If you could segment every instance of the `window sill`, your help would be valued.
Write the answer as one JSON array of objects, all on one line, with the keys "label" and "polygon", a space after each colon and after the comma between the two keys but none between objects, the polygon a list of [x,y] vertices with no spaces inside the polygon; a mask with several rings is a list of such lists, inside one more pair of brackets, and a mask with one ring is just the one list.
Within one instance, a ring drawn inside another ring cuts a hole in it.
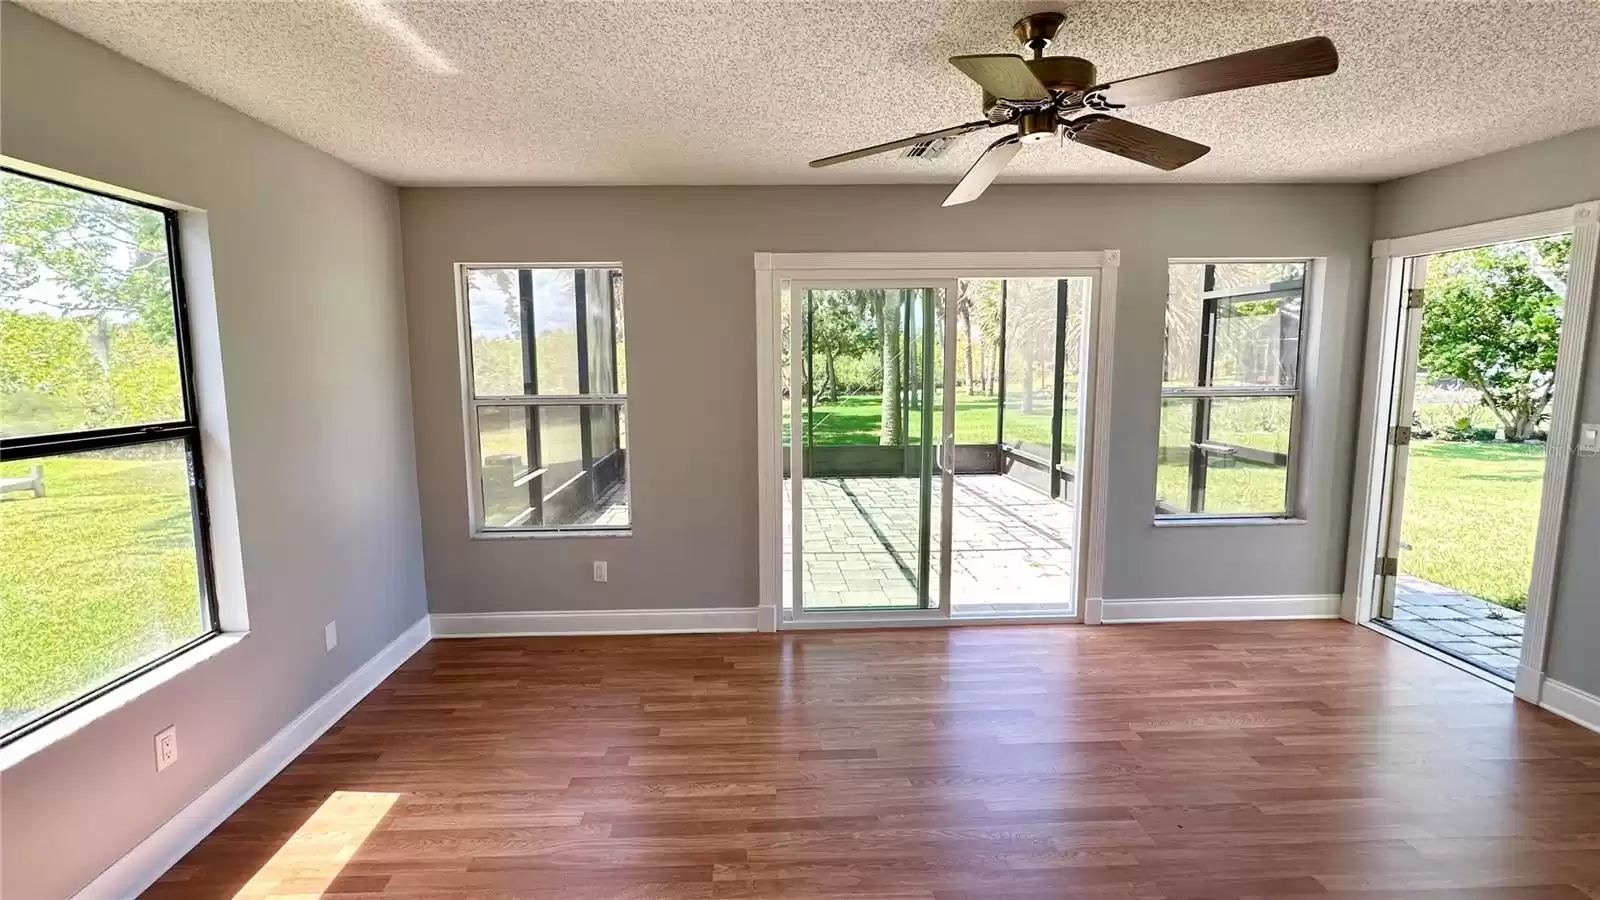
[{"label": "window sill", "polygon": [[0,748],[0,772],[6,771],[63,740],[111,712],[130,703],[163,684],[240,644],[248,637],[248,632],[217,634],[148,671],[141,674]]},{"label": "window sill", "polygon": [[1191,516],[1158,517],[1152,522],[1156,528],[1179,527],[1230,526],[1299,525],[1307,524],[1307,519],[1296,517],[1274,516],[1202,516]]},{"label": "window sill", "polygon": [[494,541],[509,540],[545,540],[569,538],[631,538],[634,532],[631,528],[623,530],[606,529],[539,531],[474,531],[469,535],[472,540]]}]

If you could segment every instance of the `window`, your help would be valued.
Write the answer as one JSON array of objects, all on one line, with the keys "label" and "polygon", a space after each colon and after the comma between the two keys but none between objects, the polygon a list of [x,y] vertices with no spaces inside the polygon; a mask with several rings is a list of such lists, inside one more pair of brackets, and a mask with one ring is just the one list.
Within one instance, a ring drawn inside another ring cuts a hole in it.
[{"label": "window", "polygon": [[1183,262],[1170,264],[1157,477],[1157,517],[1286,517],[1292,514],[1294,435],[1300,400],[1299,369],[1307,262]]},{"label": "window", "polygon": [[467,434],[471,467],[472,530],[475,535],[533,533],[626,533],[630,525],[627,454],[622,270],[614,265],[582,267],[518,266],[461,266],[467,393]]},{"label": "window", "polygon": [[200,445],[177,254],[177,216],[167,210],[0,169],[0,531],[0,742],[13,739],[218,632],[210,573]]}]

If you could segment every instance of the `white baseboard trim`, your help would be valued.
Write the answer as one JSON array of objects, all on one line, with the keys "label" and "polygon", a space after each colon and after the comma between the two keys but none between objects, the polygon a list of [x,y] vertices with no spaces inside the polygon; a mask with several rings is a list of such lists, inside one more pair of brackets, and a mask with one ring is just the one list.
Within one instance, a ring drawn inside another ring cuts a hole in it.
[{"label": "white baseboard trim", "polygon": [[422,618],[276,734],[228,774],[162,825],[159,829],[74,895],[74,900],[125,900],[144,891],[420,648],[431,640],[430,622]]},{"label": "white baseboard trim", "polygon": [[780,627],[780,610],[774,606],[760,606],[758,610],[758,630],[764,632],[776,632]]},{"label": "white baseboard trim", "polygon": [[758,631],[759,611],[758,607],[649,610],[539,611],[460,614],[432,614],[433,636],[441,638],[508,636],[601,635],[637,635],[693,633],[750,632]]},{"label": "white baseboard trim", "polygon": [[1101,621],[1105,624],[1201,621],[1234,621],[1338,618],[1341,594],[1323,595],[1218,597],[1139,599],[1103,599],[1100,604]]},{"label": "white baseboard trim", "polygon": [[1539,706],[1592,731],[1600,732],[1600,697],[1557,681],[1545,679],[1540,692]]},{"label": "white baseboard trim", "polygon": [[1514,694],[1517,698],[1536,705],[1540,704],[1542,691],[1546,680],[1543,673],[1540,669],[1519,663],[1514,684]]}]

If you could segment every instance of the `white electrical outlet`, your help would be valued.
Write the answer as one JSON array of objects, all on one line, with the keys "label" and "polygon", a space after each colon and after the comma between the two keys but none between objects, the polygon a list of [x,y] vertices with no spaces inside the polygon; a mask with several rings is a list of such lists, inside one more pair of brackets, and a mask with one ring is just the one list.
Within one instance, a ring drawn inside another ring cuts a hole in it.
[{"label": "white electrical outlet", "polygon": [[604,561],[594,561],[593,566],[593,581],[599,583],[605,583],[608,579],[607,563]]},{"label": "white electrical outlet", "polygon": [[331,651],[337,646],[338,640],[336,621],[329,621],[325,627],[325,646],[327,651]]},{"label": "white electrical outlet", "polygon": [[1600,455],[1600,424],[1590,423],[1579,424],[1579,435],[1577,445],[1577,451],[1580,456],[1593,456]]},{"label": "white electrical outlet", "polygon": [[164,770],[176,762],[178,758],[176,728],[173,724],[155,735],[156,764],[158,772]]}]

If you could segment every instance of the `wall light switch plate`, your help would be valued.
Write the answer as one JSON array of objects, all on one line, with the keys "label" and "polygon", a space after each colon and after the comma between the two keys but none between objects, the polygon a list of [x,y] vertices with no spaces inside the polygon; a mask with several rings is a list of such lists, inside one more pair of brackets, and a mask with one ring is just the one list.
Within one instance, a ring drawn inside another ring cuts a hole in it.
[{"label": "wall light switch plate", "polygon": [[1578,434],[1577,451],[1580,456],[1593,456],[1600,455],[1600,424],[1594,423],[1584,423],[1579,425]]},{"label": "wall light switch plate", "polygon": [[336,647],[338,642],[337,627],[336,622],[331,621],[325,625],[325,646],[327,651],[331,651]]},{"label": "wall light switch plate", "polygon": [[593,566],[593,581],[599,583],[603,583],[607,582],[608,578],[607,562],[603,561],[594,561]]},{"label": "wall light switch plate", "polygon": [[156,764],[158,772],[166,769],[177,761],[178,752],[176,728],[173,724],[155,735]]}]

